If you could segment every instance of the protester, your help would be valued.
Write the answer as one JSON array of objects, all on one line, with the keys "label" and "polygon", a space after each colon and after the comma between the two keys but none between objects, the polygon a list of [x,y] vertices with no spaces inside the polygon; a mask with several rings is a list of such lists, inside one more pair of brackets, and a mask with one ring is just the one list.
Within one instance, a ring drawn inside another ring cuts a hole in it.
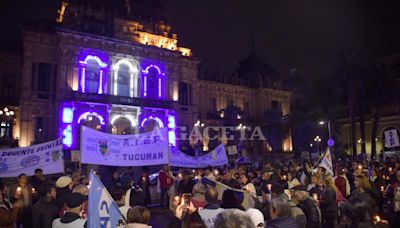
[{"label": "protester", "polygon": [[202,209],[198,211],[199,214],[202,220],[208,228],[214,227],[213,226],[214,222],[217,215],[223,211],[225,210],[221,208],[218,203],[218,193],[217,189],[210,187],[205,191],[205,200],[207,201],[207,205]]},{"label": "protester", "polygon": [[123,224],[127,224],[126,223],[128,216],[128,211],[130,208],[130,206],[125,204],[125,196],[126,192],[122,187],[118,187],[118,186],[114,188],[113,188],[110,193],[115,202],[119,208],[120,211],[122,216],[119,220],[118,225],[118,227],[123,227]]},{"label": "protester", "polygon": [[[43,170],[39,168],[40,169],[35,169],[34,174],[29,180],[29,182],[36,191],[38,191],[45,183],[45,177],[43,175]],[[38,200],[39,196],[39,194],[37,194],[37,195],[33,197],[33,204]]]},{"label": "protester", "polygon": [[128,210],[127,219],[128,223],[126,227],[127,228],[150,228],[152,227],[148,225],[150,220],[150,212],[146,207],[142,206],[134,206],[134,207]]},{"label": "protester", "polygon": [[240,185],[239,181],[235,179],[236,170],[233,168],[232,168],[227,171],[226,171],[222,181],[222,183],[232,188],[240,189]]},{"label": "protester", "polygon": [[87,220],[80,217],[80,213],[82,212],[83,204],[87,199],[87,197],[82,195],[79,193],[70,193],[66,195],[65,200],[67,208],[67,212],[60,218],[54,220],[52,226],[54,228],[68,228],[72,227],[77,228],[81,228],[86,227]]},{"label": "protester", "polygon": [[307,192],[308,190],[311,194],[316,193],[318,194],[319,193],[318,186],[319,183],[321,178],[320,179],[320,175],[315,174],[311,176],[311,182],[307,187]]},{"label": "protester", "polygon": [[277,180],[275,176],[272,168],[268,167],[263,171],[263,172],[261,176],[262,181],[260,185],[260,190],[258,195],[261,195],[261,192],[265,193],[269,193],[270,189],[269,191],[268,186],[272,186],[273,184],[277,183]]},{"label": "protester", "polygon": [[195,208],[203,208],[207,203],[206,199],[205,198],[205,186],[201,183],[196,183],[193,187],[192,195],[191,200]]},{"label": "protester", "polygon": [[234,209],[230,209],[222,212],[217,215],[214,226],[216,228],[254,228],[256,227],[253,223],[250,217],[244,212],[240,210]]},{"label": "protester", "polygon": [[178,195],[183,195],[181,194],[187,193],[191,194],[193,190],[193,185],[194,187],[195,182],[191,177],[191,175],[189,171],[187,170],[185,170],[182,175],[182,180],[179,182],[178,187]]},{"label": "protester", "polygon": [[370,213],[371,211],[370,205],[363,199],[359,197],[354,197],[349,201],[345,203],[341,206],[340,212],[341,216],[341,223],[346,226],[344,227],[353,228],[364,228],[372,227],[374,226],[372,218],[374,216]]},{"label": "protester", "polygon": [[390,203],[391,217],[391,224],[395,227],[399,227],[400,225],[400,170],[397,170],[396,175],[396,181],[390,184],[388,188],[386,196]]},{"label": "protester", "polygon": [[345,174],[345,170],[342,168],[338,168],[336,171],[337,175],[334,181],[335,185],[340,193],[343,197],[348,197],[350,194],[350,184]]},{"label": "protester", "polygon": [[183,203],[176,205],[175,216],[171,222],[167,225],[167,228],[207,228],[207,227],[202,220],[197,209],[195,208],[191,202],[189,203],[191,204],[187,205]]},{"label": "protester", "polygon": [[248,208],[245,213],[249,216],[252,222],[255,227],[264,227],[265,225],[264,216],[262,212],[260,210],[252,208]]},{"label": "protester", "polygon": [[3,183],[0,187],[0,227],[5,228],[12,228],[16,227],[16,222],[18,218],[19,213],[22,209],[24,205],[23,201],[21,200],[16,200],[14,204],[8,203],[5,200],[4,194],[2,193],[5,187]]},{"label": "protester", "polygon": [[34,192],[32,187],[29,183],[28,185],[28,180],[26,175],[27,174],[23,173],[18,176],[18,183],[10,188],[10,196],[15,199],[11,200],[14,201],[20,199],[23,201],[23,205],[24,205],[18,217],[17,223],[17,227],[21,226],[22,224],[24,228],[28,228],[32,227],[32,195]]},{"label": "protester", "polygon": [[325,228],[334,228],[334,225],[338,215],[338,209],[336,199],[337,190],[330,176],[326,176],[320,181],[319,188],[321,191],[318,197],[318,201],[320,206],[322,217],[322,226]]},{"label": "protester", "polygon": [[376,213],[377,211],[378,202],[380,195],[372,188],[371,184],[366,176],[362,175],[357,175],[354,182],[355,189],[351,195],[349,199],[357,197],[362,199],[366,202],[371,205],[371,209],[372,207]]},{"label": "protester", "polygon": [[234,190],[228,189],[223,192],[222,201],[221,207],[225,209],[238,209],[244,211],[245,209],[239,201],[239,200],[235,194]]},{"label": "protester", "polygon": [[320,228],[321,226],[321,212],[317,203],[314,199],[310,197],[306,187],[307,186],[301,185],[294,187],[292,196],[293,200],[299,207],[304,213],[306,217],[306,223],[305,227],[310,228]]},{"label": "protester", "polygon": [[291,212],[291,216],[296,222],[299,226],[301,228],[305,228],[306,226],[307,221],[306,216],[302,210],[294,203],[286,193],[284,193],[277,196],[286,200],[290,208]]},{"label": "protester", "polygon": [[249,178],[247,174],[240,174],[240,180],[243,187],[242,188],[242,189],[247,191],[248,192],[253,195],[256,195],[256,190],[254,185]]},{"label": "protester", "polygon": [[54,201],[56,198],[56,189],[54,185],[52,184],[47,184],[49,185],[41,186],[39,190],[39,195],[40,197],[38,201],[33,207],[32,220],[33,218],[33,227],[36,228],[50,228],[52,227],[52,223],[55,218],[59,217],[59,211]]},{"label": "protester", "polygon": [[64,207],[66,200],[65,198],[67,194],[71,193],[73,186],[72,178],[68,176],[62,176],[58,178],[56,182],[56,192],[57,190],[55,205],[59,208],[60,212],[60,216],[64,215],[63,214],[62,208]]},{"label": "protester", "polygon": [[301,184],[299,180],[296,177],[296,173],[293,171],[291,171],[287,173],[287,179],[288,189],[291,189]]},{"label": "protester", "polygon": [[289,205],[286,199],[279,197],[275,197],[277,198],[273,198],[270,202],[270,213],[271,221],[267,224],[266,228],[299,228],[299,226],[295,220],[291,217],[291,210]]},{"label": "protester", "polygon": [[174,179],[171,177],[170,172],[170,167],[167,165],[165,165],[163,169],[159,172],[159,181],[161,193],[160,194],[160,206],[164,206],[165,201],[167,202],[166,204],[168,207],[169,202],[169,198],[168,191],[173,184],[174,183]]}]

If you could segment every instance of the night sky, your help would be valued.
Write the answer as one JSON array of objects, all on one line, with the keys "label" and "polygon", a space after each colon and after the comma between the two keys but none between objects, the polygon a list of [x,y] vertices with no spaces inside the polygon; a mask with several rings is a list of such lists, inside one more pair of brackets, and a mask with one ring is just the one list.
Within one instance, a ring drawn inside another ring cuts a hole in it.
[{"label": "night sky", "polygon": [[[177,34],[181,45],[191,48],[196,56],[202,60],[202,65],[209,71],[213,71],[218,68],[230,75],[235,70],[238,61],[246,57],[250,51],[251,34],[253,34],[257,53],[262,57],[269,59],[271,65],[275,66],[280,74],[285,77],[290,67],[295,66],[306,79],[326,76],[330,71],[330,59],[334,56],[336,51],[347,43],[355,44],[379,56],[383,56],[400,52],[400,1],[370,0],[241,0],[158,0],[165,5],[169,23]],[[55,20],[56,10],[60,1],[48,0],[0,0],[0,25],[2,29],[0,35],[3,45],[5,40],[15,40],[26,22],[41,19]]]}]

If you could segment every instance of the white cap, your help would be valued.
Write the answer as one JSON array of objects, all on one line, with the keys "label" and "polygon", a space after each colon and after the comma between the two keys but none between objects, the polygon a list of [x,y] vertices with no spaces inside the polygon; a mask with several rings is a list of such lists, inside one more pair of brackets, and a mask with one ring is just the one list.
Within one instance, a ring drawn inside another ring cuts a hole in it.
[{"label": "white cap", "polygon": [[262,213],[260,210],[252,208],[249,208],[245,213],[250,217],[252,222],[255,226],[256,227],[258,227],[259,224],[262,223],[264,224],[263,227],[264,227],[265,223],[263,214]]}]

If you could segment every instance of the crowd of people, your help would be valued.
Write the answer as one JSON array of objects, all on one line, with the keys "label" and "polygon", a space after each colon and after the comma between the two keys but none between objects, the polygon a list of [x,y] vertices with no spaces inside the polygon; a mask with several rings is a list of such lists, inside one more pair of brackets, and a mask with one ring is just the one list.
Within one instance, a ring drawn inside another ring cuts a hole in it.
[{"label": "crowd of people", "polygon": [[[171,221],[166,221],[165,228],[198,227],[232,228],[241,227],[295,228],[372,227],[400,227],[400,161],[393,158],[383,162],[350,160],[334,161],[334,175],[322,167],[318,167],[318,162],[296,160],[276,161],[256,166],[235,164],[231,166],[219,167],[210,167],[202,169],[176,169],[172,172],[167,164],[158,174],[157,188],[160,196],[159,206],[170,209],[173,215]],[[40,168],[30,178],[23,173],[18,176],[15,184],[10,185],[0,182],[0,227],[36,228],[57,227],[87,227],[88,210],[89,178],[77,171],[59,177],[54,181],[44,176]],[[117,227],[128,227],[133,228],[150,227],[150,214],[149,205],[151,201],[149,174],[143,173],[137,181],[130,172],[120,173],[114,172],[106,186],[121,212],[121,217]],[[245,208],[238,196],[238,190],[245,191],[251,196],[253,204],[250,208]],[[208,185],[205,179],[218,182],[228,187],[222,192],[212,185]]]}]

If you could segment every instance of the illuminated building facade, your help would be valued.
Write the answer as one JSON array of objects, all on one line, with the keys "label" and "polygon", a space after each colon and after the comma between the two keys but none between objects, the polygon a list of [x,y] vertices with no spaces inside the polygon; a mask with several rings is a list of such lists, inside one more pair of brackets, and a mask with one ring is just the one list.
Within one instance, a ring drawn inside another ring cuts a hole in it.
[{"label": "illuminated building facade", "polygon": [[[59,137],[63,138],[65,150],[79,150],[80,127],[83,125],[113,134],[129,134],[137,132],[145,132],[157,127],[169,129],[169,140],[172,145],[181,144],[177,139],[177,126],[185,126],[190,131],[198,121],[206,121],[210,124],[223,124],[223,110],[230,101],[240,108],[243,121],[253,120],[242,124],[256,124],[261,117],[263,112],[273,106],[280,109],[285,116],[290,113],[290,93],[274,83],[270,83],[269,76],[259,78],[259,74],[250,71],[245,66],[255,60],[253,54],[242,64],[245,69],[238,69],[238,77],[245,77],[249,74],[254,74],[253,78],[242,80],[251,84],[212,80],[198,76],[198,60],[194,58],[190,49],[179,46],[177,35],[170,32],[171,28],[162,21],[146,22],[133,17],[129,7],[111,14],[103,7],[93,7],[89,4],[63,2],[55,25],[50,29],[26,28],[23,37],[23,52],[19,125],[18,137],[20,146],[27,146]],[[290,133],[282,142],[283,151],[292,151]],[[209,142],[203,141],[207,148]],[[261,73],[267,72],[263,68]]]}]

